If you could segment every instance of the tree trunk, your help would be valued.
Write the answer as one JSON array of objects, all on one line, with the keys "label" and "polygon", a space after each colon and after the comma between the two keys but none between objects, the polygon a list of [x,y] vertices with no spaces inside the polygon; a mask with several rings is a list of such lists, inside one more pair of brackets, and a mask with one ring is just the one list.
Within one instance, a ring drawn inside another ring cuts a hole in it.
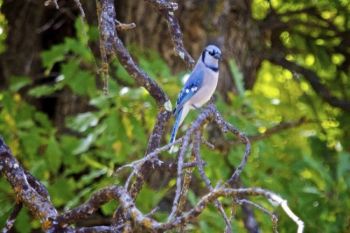
[{"label": "tree trunk", "polygon": [[6,50],[0,57],[1,64],[0,80],[2,81],[2,85],[6,84],[12,76],[26,75],[27,76],[36,77],[40,74],[41,66],[40,59],[38,51],[41,51],[42,42],[40,39],[38,29],[41,26],[45,8],[39,4],[29,1],[21,2],[23,1],[4,1],[2,8],[2,12],[6,17],[8,24],[8,31],[6,43]]}]

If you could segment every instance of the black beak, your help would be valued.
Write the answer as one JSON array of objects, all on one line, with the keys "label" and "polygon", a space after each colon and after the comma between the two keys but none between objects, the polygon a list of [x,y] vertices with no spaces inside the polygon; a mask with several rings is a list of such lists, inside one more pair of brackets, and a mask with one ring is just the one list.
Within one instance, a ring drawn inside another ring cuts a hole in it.
[{"label": "black beak", "polygon": [[216,59],[221,60],[221,54],[219,53],[215,53],[214,56]]}]

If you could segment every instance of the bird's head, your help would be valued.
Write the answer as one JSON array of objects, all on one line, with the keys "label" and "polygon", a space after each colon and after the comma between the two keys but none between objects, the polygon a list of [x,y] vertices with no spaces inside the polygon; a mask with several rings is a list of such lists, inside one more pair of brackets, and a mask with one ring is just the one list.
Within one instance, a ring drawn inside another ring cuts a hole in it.
[{"label": "bird's head", "polygon": [[219,61],[221,58],[221,51],[217,46],[213,45],[208,45],[203,51],[201,57],[203,64],[214,71],[218,71],[219,67]]}]

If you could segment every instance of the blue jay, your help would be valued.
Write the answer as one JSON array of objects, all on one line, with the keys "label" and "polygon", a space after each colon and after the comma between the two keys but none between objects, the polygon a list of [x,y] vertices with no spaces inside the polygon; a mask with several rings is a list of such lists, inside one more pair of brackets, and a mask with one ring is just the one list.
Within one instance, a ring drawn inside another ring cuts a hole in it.
[{"label": "blue jay", "polygon": [[213,45],[208,45],[203,51],[198,61],[180,93],[177,100],[175,109],[173,111],[176,120],[172,130],[170,143],[174,143],[178,129],[187,115],[190,109],[198,109],[208,101],[209,101],[215,90],[217,85],[219,73],[219,61],[221,57],[221,50],[217,46]]}]

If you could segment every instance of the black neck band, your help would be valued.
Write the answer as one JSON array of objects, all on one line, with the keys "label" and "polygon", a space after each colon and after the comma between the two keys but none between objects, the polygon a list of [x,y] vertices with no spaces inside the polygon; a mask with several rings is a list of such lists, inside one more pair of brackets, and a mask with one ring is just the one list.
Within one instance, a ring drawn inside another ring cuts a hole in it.
[{"label": "black neck band", "polygon": [[215,72],[218,72],[219,71],[219,67],[214,67],[207,65],[204,63],[206,67],[210,69]]},{"label": "black neck band", "polygon": [[205,55],[206,51],[205,49],[202,53],[202,61],[205,65],[205,57],[206,53]]}]

